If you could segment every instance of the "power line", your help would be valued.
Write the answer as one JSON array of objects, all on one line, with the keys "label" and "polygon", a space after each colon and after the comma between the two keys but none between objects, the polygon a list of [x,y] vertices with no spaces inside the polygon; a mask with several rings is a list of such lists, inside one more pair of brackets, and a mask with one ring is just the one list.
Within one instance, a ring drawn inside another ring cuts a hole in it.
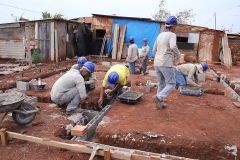
[{"label": "power line", "polygon": [[14,8],[27,11],[37,13],[41,13],[43,12],[38,12],[26,9],[16,7],[8,5],[1,3],[0,4],[1,5],[2,5]]},{"label": "power line", "polygon": [[0,13],[10,16],[11,16],[11,15],[1,12]]},{"label": "power line", "polygon": [[209,23],[214,16],[214,14],[207,22],[204,26]]}]

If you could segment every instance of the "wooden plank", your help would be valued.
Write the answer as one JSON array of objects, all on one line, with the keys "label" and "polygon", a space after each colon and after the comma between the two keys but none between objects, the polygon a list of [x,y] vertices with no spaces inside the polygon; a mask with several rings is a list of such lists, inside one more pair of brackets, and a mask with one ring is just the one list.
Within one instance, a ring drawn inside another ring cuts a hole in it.
[{"label": "wooden plank", "polygon": [[29,66],[31,69],[32,65],[32,59],[31,55],[30,42],[29,34],[28,33],[27,38],[28,52],[27,54],[28,58]]},{"label": "wooden plank", "polygon": [[109,148],[105,148],[104,151],[104,160],[111,160],[110,153],[110,149]]},{"label": "wooden plank", "polygon": [[0,134],[2,145],[7,145],[8,143],[7,139],[6,128],[2,128],[1,130],[0,128]]},{"label": "wooden plank", "polygon": [[117,59],[120,60],[122,56],[123,44],[125,36],[126,29],[126,25],[122,25],[120,33],[119,41],[118,46]]},{"label": "wooden plank", "polygon": [[[38,39],[38,22],[35,22],[35,39]],[[39,47],[37,45],[35,46],[37,48]],[[38,43],[37,43],[38,44]]]},{"label": "wooden plank", "polygon": [[212,61],[218,61],[219,59],[219,55],[220,45],[221,35],[220,37],[221,32],[217,31],[215,31],[214,36],[213,46],[212,51]]},{"label": "wooden plank", "polygon": [[224,64],[230,67],[232,66],[232,61],[231,52],[229,47],[228,42],[227,34],[225,34],[222,38],[223,53],[223,58]]},{"label": "wooden plank", "polygon": [[117,52],[117,46],[118,42],[119,30],[119,24],[115,24],[114,27],[114,32],[113,41],[114,39],[113,43],[112,58],[112,59],[116,59],[117,57],[116,58],[117,54],[116,56]]},{"label": "wooden plank", "polygon": [[58,43],[57,34],[57,30],[55,30],[55,52],[56,56],[55,54],[56,60],[57,64],[59,62],[59,58],[58,47]]},{"label": "wooden plank", "polygon": [[51,38],[50,45],[50,53],[51,61],[54,61],[55,60],[54,45],[55,44],[54,41],[54,22],[51,22],[50,25],[50,38],[51,36],[50,40]]},{"label": "wooden plank", "polygon": [[240,108],[240,103],[238,102],[233,102],[234,106],[237,106],[235,107]]},{"label": "wooden plank", "polygon": [[122,58],[126,58],[128,53],[128,43],[123,43],[122,55],[121,53],[122,57],[121,55]]}]

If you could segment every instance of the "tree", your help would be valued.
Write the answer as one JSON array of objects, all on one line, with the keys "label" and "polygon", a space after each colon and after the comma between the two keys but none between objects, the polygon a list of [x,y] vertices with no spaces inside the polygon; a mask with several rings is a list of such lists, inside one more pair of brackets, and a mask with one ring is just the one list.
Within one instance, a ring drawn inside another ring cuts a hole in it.
[{"label": "tree", "polygon": [[171,14],[171,12],[167,10],[163,7],[166,2],[165,0],[160,0],[159,3],[158,8],[159,6],[157,13],[152,16],[153,19],[156,20],[165,21],[167,17],[169,17],[171,15],[175,15],[178,19],[178,23],[183,24],[192,24],[190,23],[194,22],[194,18],[196,15],[197,14],[193,13],[193,9],[192,8],[188,9],[185,9],[185,10],[175,14]]},{"label": "tree", "polygon": [[52,16],[49,12],[45,11],[47,12],[42,12],[42,19],[53,18],[59,19],[63,19],[63,17],[64,15],[56,13],[53,15]]}]

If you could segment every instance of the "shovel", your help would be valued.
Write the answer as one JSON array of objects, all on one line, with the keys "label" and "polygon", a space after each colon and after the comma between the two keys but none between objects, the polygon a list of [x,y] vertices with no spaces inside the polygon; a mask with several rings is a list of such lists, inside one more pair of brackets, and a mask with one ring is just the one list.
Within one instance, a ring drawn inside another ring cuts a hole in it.
[{"label": "shovel", "polygon": [[86,146],[91,147],[93,148],[93,152],[92,152],[90,157],[89,160],[93,160],[94,156],[95,158],[96,153],[100,148],[99,144],[93,144],[89,143],[91,144],[86,144]]}]

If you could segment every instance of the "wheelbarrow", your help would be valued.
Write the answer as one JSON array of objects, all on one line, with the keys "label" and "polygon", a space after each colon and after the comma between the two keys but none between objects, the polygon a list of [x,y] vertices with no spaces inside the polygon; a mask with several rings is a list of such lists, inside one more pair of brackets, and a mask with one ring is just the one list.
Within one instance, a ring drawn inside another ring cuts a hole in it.
[{"label": "wheelbarrow", "polygon": [[34,119],[38,110],[36,107],[29,103],[25,102],[24,101],[26,97],[27,96],[23,93],[19,92],[11,92],[7,93],[4,93],[0,94],[0,113],[5,113],[1,120],[0,121],[0,125],[4,119],[9,112],[12,112],[12,117],[15,123],[19,124],[20,125],[26,125],[32,122]]}]

